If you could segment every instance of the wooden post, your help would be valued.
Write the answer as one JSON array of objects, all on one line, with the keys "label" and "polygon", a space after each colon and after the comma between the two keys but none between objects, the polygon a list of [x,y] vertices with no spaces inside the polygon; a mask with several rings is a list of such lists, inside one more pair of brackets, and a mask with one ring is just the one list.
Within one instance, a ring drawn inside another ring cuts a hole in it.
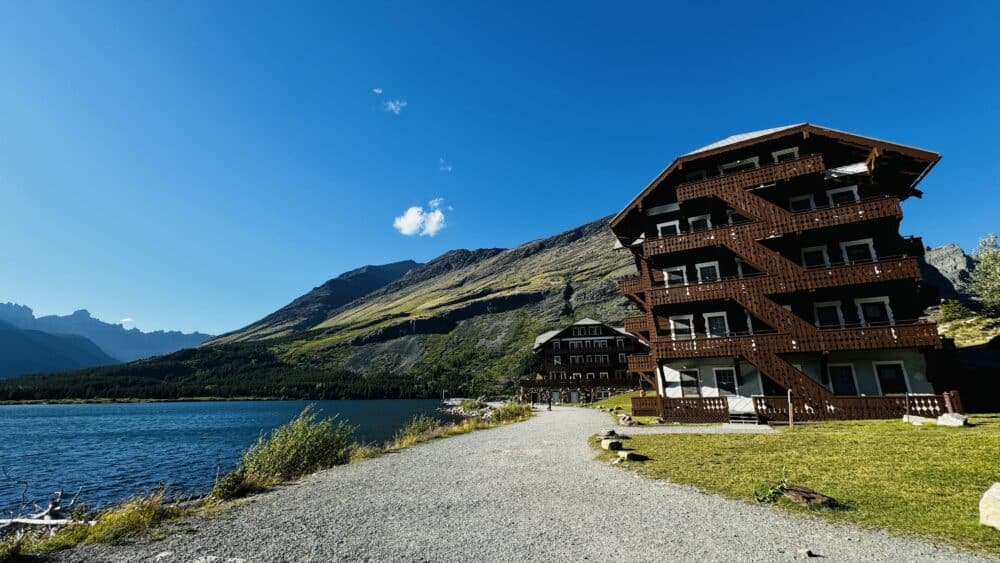
[{"label": "wooden post", "polygon": [[788,420],[789,428],[792,429],[794,424],[794,409],[792,399],[792,391],[790,387],[787,392],[788,402]]}]

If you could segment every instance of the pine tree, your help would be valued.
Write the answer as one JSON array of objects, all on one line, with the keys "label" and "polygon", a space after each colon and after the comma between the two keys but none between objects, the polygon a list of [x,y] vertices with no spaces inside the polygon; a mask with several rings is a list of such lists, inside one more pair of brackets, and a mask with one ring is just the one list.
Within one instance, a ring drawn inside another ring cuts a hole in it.
[{"label": "pine tree", "polygon": [[976,262],[975,269],[972,274],[972,280],[970,286],[972,293],[978,298],[982,305],[985,313],[991,316],[1000,316],[1000,249],[996,233],[991,233],[980,240],[978,247],[973,256]]}]

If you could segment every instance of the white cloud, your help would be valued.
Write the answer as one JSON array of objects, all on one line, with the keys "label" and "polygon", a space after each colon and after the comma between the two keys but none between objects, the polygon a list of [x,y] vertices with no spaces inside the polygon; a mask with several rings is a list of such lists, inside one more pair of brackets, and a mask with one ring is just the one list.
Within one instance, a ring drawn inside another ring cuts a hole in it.
[{"label": "white cloud", "polygon": [[453,166],[443,158],[439,158],[439,170],[446,172],[450,172],[453,170]]},{"label": "white cloud", "polygon": [[377,87],[372,89],[372,92],[377,95],[381,95],[384,91],[381,87]]},{"label": "white cloud", "polygon": [[395,217],[393,227],[403,235],[410,236],[417,234],[421,236],[434,236],[446,227],[446,217],[440,207],[444,200],[440,197],[432,199],[429,203],[429,209],[425,210],[422,206],[411,206],[400,216]]},{"label": "white cloud", "polygon": [[120,319],[119,323],[124,325],[125,324],[131,324],[134,322],[133,318],[132,318],[128,316],[123,317],[125,318]]},{"label": "white cloud", "polygon": [[383,103],[384,111],[399,115],[404,108],[409,104],[404,100],[393,99]]}]

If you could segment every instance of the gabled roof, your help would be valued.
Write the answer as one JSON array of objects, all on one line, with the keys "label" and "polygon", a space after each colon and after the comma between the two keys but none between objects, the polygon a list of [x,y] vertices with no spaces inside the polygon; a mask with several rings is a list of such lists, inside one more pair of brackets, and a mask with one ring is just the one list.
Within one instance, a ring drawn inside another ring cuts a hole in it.
[{"label": "gabled roof", "polygon": [[556,330],[550,330],[539,335],[534,339],[533,349],[537,349],[556,336],[568,328],[573,326],[604,325],[619,333],[630,337],[635,338],[635,335],[628,332],[622,327],[615,327],[599,321],[589,318],[585,318],[571,324],[568,327]]},{"label": "gabled roof", "polygon": [[658,175],[616,215],[612,219],[610,223],[612,227],[616,226],[632,208],[674,170],[681,167],[685,162],[726,152],[794,133],[814,133],[864,145],[897,152],[928,163],[922,174],[914,182],[914,187],[940,158],[940,154],[926,150],[842,131],[808,123],[795,124],[755,131],[730,136],[678,157]]}]

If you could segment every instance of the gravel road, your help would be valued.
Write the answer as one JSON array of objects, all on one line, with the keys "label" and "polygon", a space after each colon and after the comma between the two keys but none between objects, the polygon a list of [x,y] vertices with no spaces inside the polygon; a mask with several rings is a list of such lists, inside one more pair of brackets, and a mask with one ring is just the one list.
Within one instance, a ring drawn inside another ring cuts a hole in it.
[{"label": "gravel road", "polygon": [[586,442],[588,436],[611,425],[608,415],[587,409],[557,408],[551,413],[543,411],[527,422],[432,442],[372,460],[324,471],[212,518],[191,521],[194,532],[174,534],[160,541],[124,546],[89,546],[60,554],[59,561],[235,562],[240,561],[620,561],[777,561],[807,558],[800,550],[808,549],[829,561],[987,561],[949,548],[841,525],[696,492],[693,488],[647,479],[597,460]]}]

